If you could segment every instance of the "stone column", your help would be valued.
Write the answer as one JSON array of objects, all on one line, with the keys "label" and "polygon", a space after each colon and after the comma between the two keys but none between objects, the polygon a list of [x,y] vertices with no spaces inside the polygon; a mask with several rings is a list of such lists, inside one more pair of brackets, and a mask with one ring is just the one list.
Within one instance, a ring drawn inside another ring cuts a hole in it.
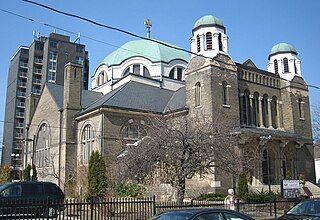
[{"label": "stone column", "polygon": [[254,118],[253,117],[254,114],[252,113],[254,112],[253,105],[253,95],[249,95],[249,99],[251,112],[250,119],[251,123],[250,121],[250,125],[253,125],[254,124],[253,121]]},{"label": "stone column", "polygon": [[280,113],[279,104],[279,100],[277,100],[276,103],[277,117],[277,128],[280,129],[281,129],[281,126],[280,119],[281,121],[280,117],[281,119]]},{"label": "stone column", "polygon": [[244,124],[243,119],[244,121],[244,117],[243,113],[244,115],[243,106],[243,99],[244,93],[240,93],[239,95],[240,97],[240,101],[239,99],[240,103],[240,125],[243,126]]}]

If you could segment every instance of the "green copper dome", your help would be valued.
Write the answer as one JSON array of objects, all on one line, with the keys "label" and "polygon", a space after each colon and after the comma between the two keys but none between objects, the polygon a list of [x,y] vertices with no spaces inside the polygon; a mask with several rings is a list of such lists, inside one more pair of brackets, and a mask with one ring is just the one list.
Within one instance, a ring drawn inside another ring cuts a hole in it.
[{"label": "green copper dome", "polygon": [[[120,65],[124,61],[130,58],[135,57],[143,57],[150,60],[152,62],[164,62],[168,63],[173,60],[178,59],[184,60],[188,62],[191,56],[186,52],[165,46],[149,40],[136,40],[128,42],[113,52],[103,59],[99,66],[104,64],[108,66],[116,65]],[[166,44],[176,47],[176,46],[167,43]]]},{"label": "green copper dome", "polygon": [[204,16],[197,20],[194,26],[194,28],[196,28],[203,25],[218,25],[224,27],[224,25],[222,21],[218,18],[212,15],[206,15],[208,16]]},{"label": "green copper dome", "polygon": [[287,43],[280,43],[272,47],[271,51],[269,56],[273,55],[277,53],[281,53],[290,52],[295,54],[299,54],[298,53],[295,48],[291,45]]}]

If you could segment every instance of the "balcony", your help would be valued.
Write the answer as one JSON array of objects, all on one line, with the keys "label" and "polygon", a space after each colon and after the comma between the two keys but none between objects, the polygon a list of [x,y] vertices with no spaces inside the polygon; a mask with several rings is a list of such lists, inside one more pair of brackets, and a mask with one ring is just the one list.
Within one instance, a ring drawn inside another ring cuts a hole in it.
[{"label": "balcony", "polygon": [[34,74],[36,74],[41,75],[42,73],[42,69],[34,69]]},{"label": "balcony", "polygon": [[25,102],[23,101],[17,101],[17,107],[23,107],[24,109],[25,105]]},{"label": "balcony", "polygon": [[19,76],[21,78],[27,78],[27,72],[23,71],[19,71],[18,77]]},{"label": "balcony", "polygon": [[18,122],[17,122],[15,127],[19,129],[24,128],[24,123]]},{"label": "balcony", "polygon": [[17,118],[24,118],[25,115],[24,112],[17,112],[16,115]]},{"label": "balcony", "polygon": [[40,89],[34,88],[32,88],[32,93],[35,94],[40,94]]},{"label": "balcony", "polygon": [[25,98],[26,96],[26,92],[21,92],[20,90],[17,94],[17,97],[21,97]]},{"label": "balcony", "polygon": [[22,81],[18,81],[18,87],[21,87],[26,88],[26,82]]},{"label": "balcony", "polygon": [[21,139],[25,137],[24,136],[23,133],[15,133],[14,135],[14,139],[15,138]]},{"label": "balcony", "polygon": [[23,68],[28,68],[28,63],[26,62],[20,62],[20,67]]},{"label": "balcony", "polygon": [[42,65],[43,61],[43,59],[38,58],[34,58],[34,62],[35,64],[39,64]]},{"label": "balcony", "polygon": [[41,84],[41,79],[33,79],[33,83],[36,84]]}]

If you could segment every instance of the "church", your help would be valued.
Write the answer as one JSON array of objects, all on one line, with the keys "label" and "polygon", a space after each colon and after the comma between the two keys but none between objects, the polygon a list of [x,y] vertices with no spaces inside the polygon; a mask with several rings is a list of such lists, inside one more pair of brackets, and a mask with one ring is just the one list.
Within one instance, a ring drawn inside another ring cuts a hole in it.
[{"label": "church", "polygon": [[[167,115],[173,112],[187,112],[189,116],[203,112],[211,118],[220,111],[225,116],[233,119],[234,129],[231,131],[239,137],[239,148],[243,147],[257,149],[259,157],[250,171],[250,184],[254,186],[279,185],[282,179],[302,176],[308,181],[315,183],[314,156],[308,88],[302,76],[301,64],[296,49],[290,44],[280,43],[271,47],[266,70],[259,69],[250,59],[243,63],[237,63],[229,56],[228,39],[225,26],[219,18],[209,15],[198,18],[192,29],[191,46],[191,54],[171,44],[151,39],[135,40],[128,42],[104,58],[95,70],[92,79],[92,91],[82,90],[82,69],[78,64],[70,63],[65,65],[63,86],[50,83],[46,83],[39,96],[32,95],[27,98],[26,121],[26,140],[25,157],[27,164],[35,164],[39,180],[55,182],[68,191],[68,183],[72,183],[72,189],[79,195],[83,195],[85,190],[86,173],[91,152],[98,150],[105,160],[108,178],[117,179],[119,174],[115,158],[119,155],[119,143],[125,139],[134,143],[144,136],[143,129],[148,115],[153,114]],[[187,192],[203,187],[210,192],[224,192],[233,185],[231,179],[220,171],[205,180],[195,179],[187,187]]]}]

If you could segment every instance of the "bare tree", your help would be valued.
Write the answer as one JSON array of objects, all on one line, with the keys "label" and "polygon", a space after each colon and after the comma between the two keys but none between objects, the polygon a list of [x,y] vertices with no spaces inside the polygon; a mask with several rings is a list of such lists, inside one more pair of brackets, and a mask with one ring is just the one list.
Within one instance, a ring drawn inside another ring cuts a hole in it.
[{"label": "bare tree", "polygon": [[231,134],[227,121],[229,120],[223,117],[223,123],[218,116],[214,119],[203,116],[192,117],[186,116],[156,116],[150,117],[145,127],[147,136],[132,144],[126,151],[125,156],[121,157],[123,163],[127,165],[127,172],[131,178],[135,178],[141,182],[147,175],[160,168],[165,171],[164,179],[177,189],[177,194],[178,202],[182,202],[185,194],[186,179],[191,178],[196,174],[204,175],[213,173],[216,169],[220,169],[232,175],[237,175],[244,165],[244,156],[240,152],[238,148],[238,137]]}]

